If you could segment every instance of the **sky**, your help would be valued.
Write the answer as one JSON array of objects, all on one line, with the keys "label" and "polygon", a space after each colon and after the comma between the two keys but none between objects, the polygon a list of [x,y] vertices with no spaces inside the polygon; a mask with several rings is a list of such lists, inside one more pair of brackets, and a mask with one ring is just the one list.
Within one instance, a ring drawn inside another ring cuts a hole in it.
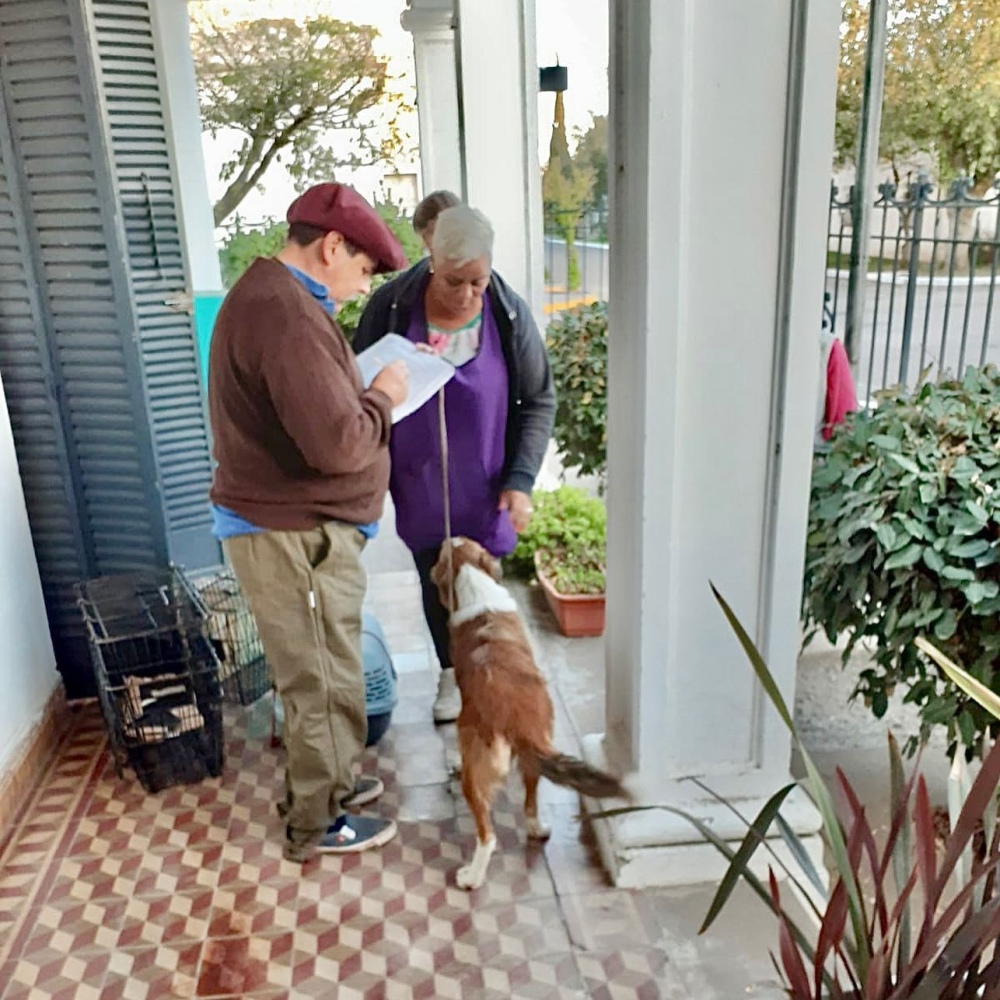
[{"label": "sky", "polygon": [[[571,137],[576,130],[587,128],[592,114],[606,114],[608,106],[608,0],[536,0],[536,41],[539,66],[555,65],[557,61],[569,69],[569,88],[565,95],[567,127]],[[540,96],[539,121],[541,160],[547,158],[554,94],[544,94]]]},{"label": "sky", "polygon": [[[536,0],[536,37],[538,66],[554,65],[557,61],[569,69],[569,88],[565,96],[567,126],[572,145],[574,133],[587,128],[593,114],[607,114],[608,0]],[[296,17],[306,12],[331,15],[345,21],[376,26],[380,34],[380,54],[388,58],[395,87],[412,106],[415,100],[415,80],[411,36],[401,27],[400,16],[406,5],[404,0],[193,0],[189,7],[205,9],[219,22],[257,17]],[[276,167],[266,177],[265,193],[251,193],[239,210],[248,223],[281,213],[274,206],[285,206],[295,194],[290,180]],[[220,196],[224,187],[218,179],[219,169],[230,151],[238,145],[235,138],[206,140],[206,163],[213,200]],[[552,117],[554,94],[539,94],[539,162],[546,160]],[[365,195],[375,196],[381,170],[359,171],[353,182]],[[411,149],[416,150],[419,138],[415,113],[401,123],[410,140]],[[402,157],[398,165],[400,170],[417,170],[416,162]]]}]

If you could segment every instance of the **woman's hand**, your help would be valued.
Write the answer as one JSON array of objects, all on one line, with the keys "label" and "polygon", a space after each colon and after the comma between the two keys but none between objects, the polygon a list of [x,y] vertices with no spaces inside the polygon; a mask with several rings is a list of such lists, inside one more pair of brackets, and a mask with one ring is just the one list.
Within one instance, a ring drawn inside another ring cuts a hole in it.
[{"label": "woman's hand", "polygon": [[533,510],[531,499],[529,495],[516,490],[503,490],[500,496],[498,510],[508,510],[512,526],[518,534],[523,533],[529,526]]}]

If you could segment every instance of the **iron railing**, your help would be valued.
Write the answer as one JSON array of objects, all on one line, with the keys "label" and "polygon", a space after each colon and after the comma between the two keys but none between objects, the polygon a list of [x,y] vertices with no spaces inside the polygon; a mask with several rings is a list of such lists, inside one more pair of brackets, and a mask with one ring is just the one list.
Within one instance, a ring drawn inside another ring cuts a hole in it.
[{"label": "iron railing", "polygon": [[545,213],[544,243],[546,312],[551,313],[577,305],[607,299],[610,281],[607,208],[603,207],[578,213]]},{"label": "iron railing", "polygon": [[[935,197],[935,187],[923,171],[908,185],[905,195],[897,194],[897,184],[881,184],[871,227],[862,330],[856,332],[855,353],[857,384],[861,401],[870,400],[874,391],[896,384],[915,385],[926,370],[938,378],[963,373],[968,365],[1000,364],[1000,345],[993,336],[1000,255],[1000,177],[997,194],[985,199],[970,196],[971,181],[954,181],[943,197]],[[852,235],[850,197],[841,201],[837,187],[832,185],[829,212],[827,290],[824,323],[842,335],[849,310],[847,280]]]}]

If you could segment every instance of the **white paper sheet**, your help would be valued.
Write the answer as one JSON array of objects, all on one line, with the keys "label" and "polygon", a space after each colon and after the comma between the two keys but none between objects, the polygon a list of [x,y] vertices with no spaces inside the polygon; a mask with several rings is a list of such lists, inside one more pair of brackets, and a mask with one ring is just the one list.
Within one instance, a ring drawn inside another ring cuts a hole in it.
[{"label": "white paper sheet", "polygon": [[395,360],[404,360],[409,372],[409,390],[407,398],[392,411],[392,423],[397,423],[420,408],[430,399],[453,377],[455,370],[451,364],[437,355],[418,350],[413,342],[397,334],[388,334],[357,356],[357,361],[365,388],[369,387],[379,371]]}]

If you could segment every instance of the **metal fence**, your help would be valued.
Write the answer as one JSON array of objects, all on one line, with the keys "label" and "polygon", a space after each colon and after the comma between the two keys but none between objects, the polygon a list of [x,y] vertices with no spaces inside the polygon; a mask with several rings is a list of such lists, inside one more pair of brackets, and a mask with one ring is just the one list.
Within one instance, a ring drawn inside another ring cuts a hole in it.
[{"label": "metal fence", "polygon": [[610,273],[609,269],[608,216],[606,207],[582,213],[547,213],[545,218],[544,245],[545,275],[545,311],[550,314],[575,306],[608,299]]},{"label": "metal fence", "polygon": [[[938,192],[925,173],[919,173],[900,194],[895,184],[881,184],[872,220],[862,329],[858,332],[856,379],[859,398],[864,401],[879,389],[899,383],[914,385],[927,367],[935,377],[962,373],[968,364],[1000,363],[1000,338],[997,334],[1000,293],[1000,176],[990,197],[972,197],[968,180],[955,181],[945,193]],[[579,213],[546,213],[544,222],[545,312],[550,315],[574,306],[608,299],[610,278],[607,207],[602,207]],[[851,199],[832,185],[830,196],[824,324],[843,336],[848,308],[848,268],[852,239]]]},{"label": "metal fence", "polygon": [[[860,400],[869,399],[875,390],[897,384],[915,385],[926,368],[935,377],[963,373],[967,366],[1000,363],[1000,343],[996,337],[995,303],[1000,262],[1000,177],[995,195],[987,198],[971,197],[969,180],[955,181],[944,194],[938,193],[926,174],[921,173],[908,184],[905,194],[898,193],[896,184],[881,184],[872,222],[862,327],[857,336],[857,386]],[[843,335],[848,308],[847,281],[852,235],[850,196],[841,201],[836,185],[831,187],[829,214],[826,325]]]}]

